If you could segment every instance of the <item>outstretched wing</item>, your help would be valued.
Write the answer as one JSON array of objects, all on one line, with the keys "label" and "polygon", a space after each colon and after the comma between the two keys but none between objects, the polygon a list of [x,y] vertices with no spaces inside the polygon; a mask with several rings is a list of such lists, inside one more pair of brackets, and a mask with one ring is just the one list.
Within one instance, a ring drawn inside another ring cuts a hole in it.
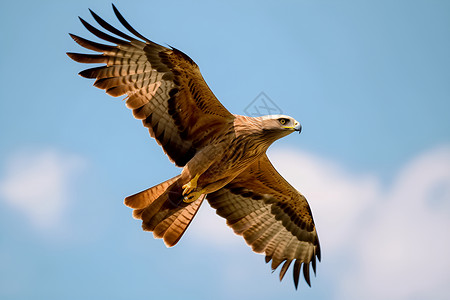
[{"label": "outstretched wing", "polygon": [[151,136],[155,138],[172,161],[179,166],[184,166],[195,154],[200,149],[231,126],[234,117],[217,99],[207,85],[202,76],[198,67],[187,55],[176,49],[164,47],[149,40],[134,30],[113,5],[114,12],[121,23],[134,37],[120,31],[109,24],[91,11],[94,18],[101,27],[118,37],[113,36],[99,30],[80,18],[83,25],[92,33],[99,38],[116,45],[99,44],[71,34],[72,37],[79,45],[102,54],[89,54],[67,53],[70,58],[81,63],[98,63],[106,65],[85,70],[79,73],[83,77],[96,79],[94,86],[105,90],[111,96],[127,95],[126,106],[132,110],[135,117],[143,120],[144,127],[148,127]]},{"label": "outstretched wing", "polygon": [[252,165],[222,189],[207,195],[207,199],[211,206],[217,210],[217,214],[225,218],[236,234],[242,235],[255,252],[266,254],[266,262],[272,261],[272,270],[274,270],[284,262],[279,275],[281,281],[292,262],[295,261],[293,271],[295,287],[297,288],[301,266],[303,263],[303,273],[306,281],[310,286],[310,279],[309,268],[311,263],[315,274],[316,268],[316,256],[320,262],[321,255],[319,242],[311,211],[305,198],[280,175],[272,165],[266,155]]}]

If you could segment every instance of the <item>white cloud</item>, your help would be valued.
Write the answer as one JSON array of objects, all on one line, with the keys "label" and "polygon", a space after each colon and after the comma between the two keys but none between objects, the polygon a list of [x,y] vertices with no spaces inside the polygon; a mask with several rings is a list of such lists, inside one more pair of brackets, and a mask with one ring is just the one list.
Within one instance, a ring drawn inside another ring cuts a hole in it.
[{"label": "white cloud", "polygon": [[348,288],[357,288],[355,298],[368,294],[374,299],[447,299],[450,294],[450,260],[448,256],[450,250],[450,148],[440,148],[421,155],[408,164],[399,174],[390,190],[381,193],[386,198],[373,212],[374,217],[366,232],[360,232],[358,239],[358,268],[355,273],[350,275],[346,284]]},{"label": "white cloud", "polygon": [[215,247],[220,247],[232,244],[243,244],[242,238],[234,234],[233,230],[226,225],[226,220],[217,215],[214,209],[213,210],[205,200],[189,228],[190,235],[197,241],[206,243]]},{"label": "white cloud", "polygon": [[55,225],[60,221],[69,200],[70,181],[75,173],[84,165],[84,161],[78,157],[53,150],[48,150],[44,151],[25,151],[14,154],[6,163],[6,167],[3,173],[3,177],[0,181],[0,196],[6,204],[14,208],[25,216],[36,226],[41,229],[48,229]]},{"label": "white cloud", "polygon": [[[378,179],[373,175],[365,175],[353,174],[331,161],[303,152],[284,149],[280,151],[275,148],[269,155],[271,160],[280,174],[307,198],[310,203],[316,223],[322,247],[329,253],[334,253],[352,243],[351,233],[359,217],[376,201],[380,189]],[[332,231],[325,230],[328,228],[333,229]]]},{"label": "white cloud", "polygon": [[[401,170],[390,187],[383,187],[375,175],[353,174],[334,163],[304,152],[292,151],[273,151],[271,157],[278,170],[292,184],[305,194],[310,201],[317,225],[326,261],[334,265],[332,269],[326,268],[333,274],[326,274],[338,283],[336,298],[343,299],[446,299],[450,292],[450,259],[446,258],[450,250],[450,147],[444,147],[426,153],[416,158]],[[343,258],[347,261],[334,261]]]}]

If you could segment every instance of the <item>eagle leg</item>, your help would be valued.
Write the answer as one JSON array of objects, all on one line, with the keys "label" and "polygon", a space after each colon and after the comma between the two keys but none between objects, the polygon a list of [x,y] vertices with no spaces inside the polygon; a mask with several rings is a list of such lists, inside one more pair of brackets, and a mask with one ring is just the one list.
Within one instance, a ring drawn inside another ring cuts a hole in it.
[{"label": "eagle leg", "polygon": [[[182,186],[183,190],[182,195],[186,195],[190,194],[193,190],[197,188],[197,183],[198,179],[200,176],[200,174],[197,174],[192,180]],[[193,199],[196,200],[197,198]]]}]

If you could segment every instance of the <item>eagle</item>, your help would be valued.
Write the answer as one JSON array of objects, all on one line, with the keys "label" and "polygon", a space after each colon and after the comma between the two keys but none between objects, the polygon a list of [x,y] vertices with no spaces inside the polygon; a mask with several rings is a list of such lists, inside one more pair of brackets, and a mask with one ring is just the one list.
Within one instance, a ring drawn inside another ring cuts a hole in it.
[{"label": "eagle", "polygon": [[250,117],[230,113],[218,100],[205,82],[197,65],[189,56],[173,47],[165,47],[151,41],[136,31],[113,5],[114,14],[128,33],[119,30],[90,10],[94,19],[103,30],[98,29],[81,18],[81,22],[87,30],[108,44],[99,43],[71,34],[74,41],[86,49],[93,50],[97,54],[66,53],[75,62],[102,65],[81,71],[78,75],[95,80],[94,85],[114,97],[126,95],[126,106],[131,109],[135,118],[140,120],[173,163],[182,169],[180,175],[126,198],[124,204],[133,209],[133,217],[142,221],[143,230],[153,232],[154,238],[162,238],[167,247],[172,247],[179,241],[205,199],[238,235],[242,236],[255,253],[265,253],[265,260],[274,271],[282,264],[279,275],[280,282],[293,261],[293,282],[297,290],[301,271],[306,282],[310,286],[310,265],[316,274],[316,257],[320,262],[321,254],[319,241],[311,210],[305,197],[286,181],[276,170],[266,155],[266,151],[273,142],[294,132],[302,132],[300,123],[288,115],[271,115],[259,117]]}]

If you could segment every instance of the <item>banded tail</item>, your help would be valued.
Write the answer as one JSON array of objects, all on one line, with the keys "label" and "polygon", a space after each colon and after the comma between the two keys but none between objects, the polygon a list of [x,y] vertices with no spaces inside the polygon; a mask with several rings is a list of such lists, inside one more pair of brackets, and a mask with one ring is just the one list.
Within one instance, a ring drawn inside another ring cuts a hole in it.
[{"label": "banded tail", "polygon": [[133,218],[142,220],[142,228],[146,231],[152,231],[155,238],[163,238],[167,247],[173,247],[180,239],[196,214],[206,195],[202,195],[196,200],[190,203],[186,203],[182,201],[182,186],[179,182],[180,175],[177,176],[155,186],[126,198],[124,202],[127,206],[134,209],[133,214]]}]

